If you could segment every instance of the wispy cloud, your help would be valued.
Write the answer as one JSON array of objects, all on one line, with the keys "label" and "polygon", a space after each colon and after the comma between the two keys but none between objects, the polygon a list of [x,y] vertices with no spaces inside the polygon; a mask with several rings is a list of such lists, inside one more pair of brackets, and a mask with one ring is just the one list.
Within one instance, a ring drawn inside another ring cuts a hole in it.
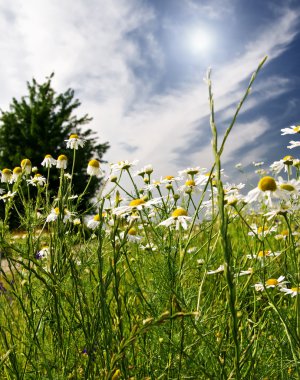
[{"label": "wispy cloud", "polygon": [[[101,139],[110,142],[111,148],[105,158],[110,161],[139,158],[142,166],[151,162],[161,176],[182,168],[177,165],[208,165],[209,159],[207,144],[210,140],[208,95],[206,86],[199,76],[196,81],[185,84],[179,81],[162,92],[157,91],[163,73],[167,71],[164,49],[156,35],[157,23],[157,13],[150,3],[133,0],[92,0],[86,3],[80,0],[50,1],[29,0],[25,1],[3,1],[0,6],[0,51],[1,55],[0,70],[1,87],[0,100],[1,108],[5,108],[13,96],[19,97],[25,93],[25,82],[33,77],[40,81],[55,70],[54,86],[60,92],[71,86],[82,103],[82,113],[87,112],[94,117],[92,127],[98,132]],[[255,40],[248,43],[238,55],[214,69],[213,79],[219,126],[224,126],[241,96],[246,83],[262,57],[268,53],[269,61],[281,55],[296,36],[299,12],[287,8],[260,31]],[[261,101],[276,97],[288,90],[289,81],[279,75],[254,84],[255,97],[250,96],[246,110],[253,108]],[[238,127],[257,137],[269,130],[268,120],[258,117]],[[229,162],[233,156],[247,141],[236,131],[235,140],[225,152],[225,159]],[[196,6],[196,2],[188,1],[190,6]],[[219,15],[210,14],[212,18]]]}]

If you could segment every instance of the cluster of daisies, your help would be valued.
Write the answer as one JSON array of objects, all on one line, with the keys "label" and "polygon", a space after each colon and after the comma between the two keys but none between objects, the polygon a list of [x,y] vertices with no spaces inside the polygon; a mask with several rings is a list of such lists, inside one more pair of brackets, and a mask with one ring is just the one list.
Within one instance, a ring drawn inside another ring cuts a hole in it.
[{"label": "cluster of daisies", "polygon": [[[178,231],[185,231],[206,220],[212,220],[217,212],[217,183],[214,173],[200,167],[190,167],[180,171],[176,174],[154,179],[152,164],[135,171],[138,161],[120,161],[109,166],[108,175],[102,170],[99,160],[91,159],[87,166],[87,174],[104,179],[103,183],[111,185],[111,189],[103,195],[106,199],[103,211],[80,219],[76,211],[70,211],[55,199],[48,215],[41,216],[46,224],[56,223],[58,219],[65,223],[80,224],[84,222],[95,234],[99,228],[110,233],[116,224],[123,226],[118,234],[118,238],[139,245],[143,249],[155,250],[155,244],[146,236],[145,227],[151,224],[154,228],[171,229]],[[300,189],[299,173],[300,161],[291,156],[286,157],[273,163],[268,170],[262,169],[263,162],[255,163],[256,171],[260,176],[256,187],[246,194],[242,194],[245,184],[241,183],[235,184],[226,182],[226,175],[221,172],[224,192],[224,205],[232,219],[243,213],[245,219],[254,212],[263,216],[264,226],[248,223],[249,235],[261,241],[270,233],[277,240],[285,240],[288,234],[278,231],[279,224],[274,222],[278,216],[286,217],[299,209],[298,200]],[[25,157],[20,165],[12,170],[6,168],[1,171],[1,183],[7,184],[7,192],[3,188],[0,199],[5,202],[16,195],[18,182],[25,180],[28,185],[46,189],[48,179],[38,173],[38,168],[32,167],[30,160]],[[61,175],[71,179],[71,174],[67,173],[68,159],[64,154],[55,159],[48,153],[40,164],[49,170],[53,167],[61,170]],[[295,290],[290,292],[281,276],[275,281],[255,284],[255,289],[262,290],[271,287],[278,287],[287,294],[295,295]],[[251,253],[246,257],[250,260],[264,260],[279,257],[281,251],[265,251]],[[84,147],[85,141],[76,134],[72,134],[66,142],[67,149],[77,150]],[[134,190],[131,194],[121,187],[120,178],[126,172],[132,181]],[[283,134],[300,133],[300,126],[282,129]],[[253,268],[235,273],[235,277],[253,274]],[[223,272],[224,268],[221,264],[218,269],[207,271],[209,275]],[[69,193],[67,201],[81,197]],[[289,149],[300,145],[292,140]],[[298,244],[297,232],[294,232],[294,243]],[[279,175],[283,172],[287,178],[286,181]],[[242,168],[239,163],[236,168]],[[46,257],[44,252],[40,257]],[[291,177],[295,174],[296,179]]]}]

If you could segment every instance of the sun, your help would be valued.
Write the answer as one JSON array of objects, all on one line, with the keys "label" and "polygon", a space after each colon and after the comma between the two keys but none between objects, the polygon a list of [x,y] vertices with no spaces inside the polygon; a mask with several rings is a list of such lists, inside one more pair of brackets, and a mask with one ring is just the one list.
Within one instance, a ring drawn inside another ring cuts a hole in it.
[{"label": "sun", "polygon": [[187,35],[187,44],[190,51],[195,54],[201,54],[206,53],[212,50],[214,43],[214,36],[212,32],[207,28],[202,27],[189,31]]}]

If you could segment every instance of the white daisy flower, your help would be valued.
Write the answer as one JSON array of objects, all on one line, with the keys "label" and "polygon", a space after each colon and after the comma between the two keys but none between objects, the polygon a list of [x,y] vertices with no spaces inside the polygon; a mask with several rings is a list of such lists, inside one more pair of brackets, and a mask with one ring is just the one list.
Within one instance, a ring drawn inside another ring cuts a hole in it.
[{"label": "white daisy flower", "polygon": [[65,155],[61,154],[63,155],[59,155],[58,159],[57,157],[56,167],[59,169],[66,169],[67,167],[68,159]]},{"label": "white daisy flower", "polygon": [[261,283],[256,283],[254,286],[256,291],[262,291],[269,288],[273,288],[278,287],[280,288],[288,282],[283,280],[286,278],[284,277],[286,276],[280,276],[279,278],[275,279],[276,278],[271,278],[266,281],[265,284]]},{"label": "white daisy flower", "polygon": [[142,176],[142,177],[146,174],[150,175],[153,171],[153,168],[151,164],[144,166],[143,168],[134,173],[134,176]]},{"label": "white daisy flower", "polygon": [[281,291],[287,295],[290,295],[292,297],[297,297],[295,296],[300,295],[300,287],[285,288],[283,287],[279,290]]},{"label": "white daisy flower", "polygon": [[71,134],[68,140],[65,140],[66,143],[67,141],[67,148],[73,149],[77,150],[79,147],[83,147],[85,143],[85,140],[80,138],[79,137],[77,134]]},{"label": "white daisy flower", "polygon": [[[58,207],[54,208],[53,208],[48,216],[47,215],[46,222],[52,222],[57,220],[60,213],[60,211]],[[66,222],[71,220],[71,219],[75,214],[70,212],[68,209],[64,209],[64,211],[63,222],[66,223]]]},{"label": "white daisy flower", "polygon": [[281,255],[283,253],[280,251],[273,252],[269,250],[262,250],[255,254],[250,254],[245,256],[249,259],[257,259],[262,260],[269,257],[277,257]]},{"label": "white daisy flower", "polygon": [[276,231],[278,227],[274,226],[269,228],[268,226],[258,226],[255,224],[251,224],[251,231],[249,232],[248,233],[249,236],[258,236],[259,238],[264,237],[269,234]]},{"label": "white daisy flower", "polygon": [[160,183],[165,184],[170,184],[174,182],[176,182],[182,180],[182,177],[176,176],[178,177],[175,177],[171,175],[166,175],[168,176],[162,177],[161,176]]},{"label": "white daisy flower", "polygon": [[264,176],[266,177],[261,178],[256,188],[248,192],[247,196],[245,198],[245,202],[247,203],[251,203],[257,201],[262,202],[269,206],[272,206],[272,197],[274,197],[280,199],[287,199],[286,195],[283,191],[279,189],[274,178],[269,176]]},{"label": "white daisy flower", "polygon": [[239,277],[247,275],[252,275],[254,272],[253,268],[248,268],[247,270],[243,270],[238,273],[233,276],[235,277]]},{"label": "white daisy flower", "polygon": [[290,206],[292,205],[283,204],[285,205],[280,205],[275,207],[269,212],[264,214],[264,216],[266,216],[268,221],[275,217],[279,215],[285,215],[289,213],[292,213],[300,208],[296,205]]},{"label": "white daisy flower", "polygon": [[293,165],[294,156],[287,155],[282,159],[278,161],[275,161],[272,165],[271,163],[270,167],[274,173],[278,174],[284,169],[285,172],[288,172],[288,167],[292,165]]},{"label": "white daisy flower", "polygon": [[142,236],[140,236],[137,234],[137,230],[133,227],[129,229],[126,235],[125,236],[125,232],[124,231],[120,233],[121,240],[122,239],[126,236],[126,239],[130,242],[137,243],[141,241],[142,240]]},{"label": "white daisy flower", "polygon": [[158,225],[167,227],[175,225],[176,230],[179,230],[180,226],[185,230],[188,228],[188,223],[192,218],[188,216],[188,214],[186,210],[182,208],[178,208],[173,211],[171,217],[160,223]]},{"label": "white daisy flower", "polygon": [[13,169],[12,176],[12,182],[17,182],[18,180],[22,175],[22,168],[20,167],[16,167]]},{"label": "white daisy flower", "polygon": [[97,229],[98,225],[99,227],[100,221],[100,215],[98,214],[94,215],[87,223],[87,227],[93,230]]},{"label": "white daisy flower", "polygon": [[138,162],[138,160],[133,160],[135,161],[130,162],[127,160],[123,161],[121,161],[115,164],[111,164],[110,166],[111,166],[112,173],[119,172],[117,171],[127,170],[133,166],[136,166]]},{"label": "white daisy flower", "polygon": [[288,198],[289,196],[290,195],[299,195],[300,189],[300,180],[292,179],[285,181],[281,178],[283,177],[279,177],[278,180],[278,185],[279,189],[284,191],[286,194]]},{"label": "white daisy flower", "polygon": [[95,159],[93,159],[89,161],[87,169],[87,174],[91,175],[89,176],[93,176],[100,177],[102,175],[102,171],[100,167],[100,162],[97,160]]},{"label": "white daisy flower", "polygon": [[285,128],[281,129],[281,132],[284,132],[280,134],[282,135],[293,134],[295,134],[300,133],[300,127],[299,125],[297,126],[294,125],[288,128]]},{"label": "white daisy flower", "polygon": [[220,265],[216,270],[212,270],[207,272],[207,275],[210,275],[224,272],[224,265]]},{"label": "white daisy flower", "polygon": [[35,174],[35,176],[33,177],[30,178],[32,179],[27,180],[27,183],[32,185],[35,186],[44,186],[46,183],[46,178],[44,177],[40,174]]},{"label": "white daisy flower", "polygon": [[195,193],[199,193],[200,191],[200,190],[196,185],[195,181],[192,179],[190,179],[186,181],[184,185],[180,186],[178,189],[179,192],[188,194]]},{"label": "white daisy flower", "polygon": [[52,166],[56,166],[57,162],[50,154],[47,154],[44,158],[44,159],[41,163],[41,165],[47,168],[51,168]]},{"label": "white daisy flower", "polygon": [[11,170],[6,168],[1,171],[1,183],[9,183],[9,184],[13,182],[13,174]]},{"label": "white daisy flower", "polygon": [[57,220],[59,213],[59,208],[57,207],[52,209],[51,210],[51,211],[49,215],[47,216],[46,221],[47,223],[52,222]]},{"label": "white daisy flower", "polygon": [[32,169],[32,164],[30,160],[26,158],[21,161],[21,165],[20,165],[22,169],[25,173],[26,174],[30,174]]},{"label": "white daisy flower", "polygon": [[140,198],[136,199],[134,199],[126,206],[120,206],[113,209],[112,213],[119,216],[124,214],[129,213],[129,214],[133,212],[142,210],[144,208],[148,208],[152,206],[153,205],[161,203],[161,198],[154,198],[146,202],[144,199]]},{"label": "white daisy flower", "polygon": [[300,146],[300,141],[293,141],[293,140],[289,142],[290,144],[291,145],[287,146],[288,149],[292,149]]},{"label": "white daisy flower", "polygon": [[[16,192],[14,192],[8,191],[7,193],[1,196],[0,195],[0,200],[3,200],[5,202],[10,199],[11,199],[15,196]],[[0,193],[2,193],[1,191]]]},{"label": "white daisy flower", "polygon": [[182,177],[184,175],[188,176],[188,175],[192,177],[192,179],[195,175],[199,174],[203,174],[207,172],[207,169],[205,168],[200,168],[198,165],[197,167],[189,168],[183,169],[185,170],[178,171],[179,176]]}]

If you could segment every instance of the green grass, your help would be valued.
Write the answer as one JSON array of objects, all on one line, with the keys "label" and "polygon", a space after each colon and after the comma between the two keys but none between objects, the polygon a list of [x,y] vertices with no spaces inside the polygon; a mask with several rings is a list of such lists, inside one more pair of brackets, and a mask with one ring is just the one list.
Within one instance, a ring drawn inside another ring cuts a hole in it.
[{"label": "green grass", "polygon": [[[186,180],[190,181],[186,191],[181,192],[170,178],[154,186],[152,191],[143,187],[150,184],[154,175],[148,167],[141,177],[134,177],[130,163],[119,170],[112,181],[106,180],[93,207],[81,213],[77,212],[81,197],[71,199],[73,189],[62,168],[60,187],[52,198],[47,191],[47,183],[36,187],[36,197],[26,189],[30,174],[22,176],[15,182],[7,184],[7,191],[16,191],[15,195],[4,202],[5,216],[1,223],[0,247],[9,267],[1,267],[0,306],[0,379],[146,379],[299,379],[300,338],[299,295],[292,297],[289,289],[299,287],[299,211],[280,213],[270,220],[263,214],[273,209],[264,202],[246,203],[237,190],[229,189],[222,183],[221,158],[225,143],[263,61],[254,75],[224,137],[219,141],[214,119],[214,109],[210,78],[208,78],[215,163],[205,184],[197,186],[193,184],[199,173],[186,174]],[[18,211],[23,238],[8,228],[12,211],[18,206],[17,197],[23,206]],[[277,201],[289,209],[298,204],[299,192],[294,192]],[[133,190],[121,188],[120,175],[128,175],[133,182]],[[97,214],[91,226],[86,219],[92,211]],[[279,276],[285,276],[286,283],[278,283]],[[36,257],[43,247],[45,257]],[[194,197],[196,187],[201,193]],[[132,204],[126,211],[120,208]],[[50,213],[55,220],[49,220]]]}]

